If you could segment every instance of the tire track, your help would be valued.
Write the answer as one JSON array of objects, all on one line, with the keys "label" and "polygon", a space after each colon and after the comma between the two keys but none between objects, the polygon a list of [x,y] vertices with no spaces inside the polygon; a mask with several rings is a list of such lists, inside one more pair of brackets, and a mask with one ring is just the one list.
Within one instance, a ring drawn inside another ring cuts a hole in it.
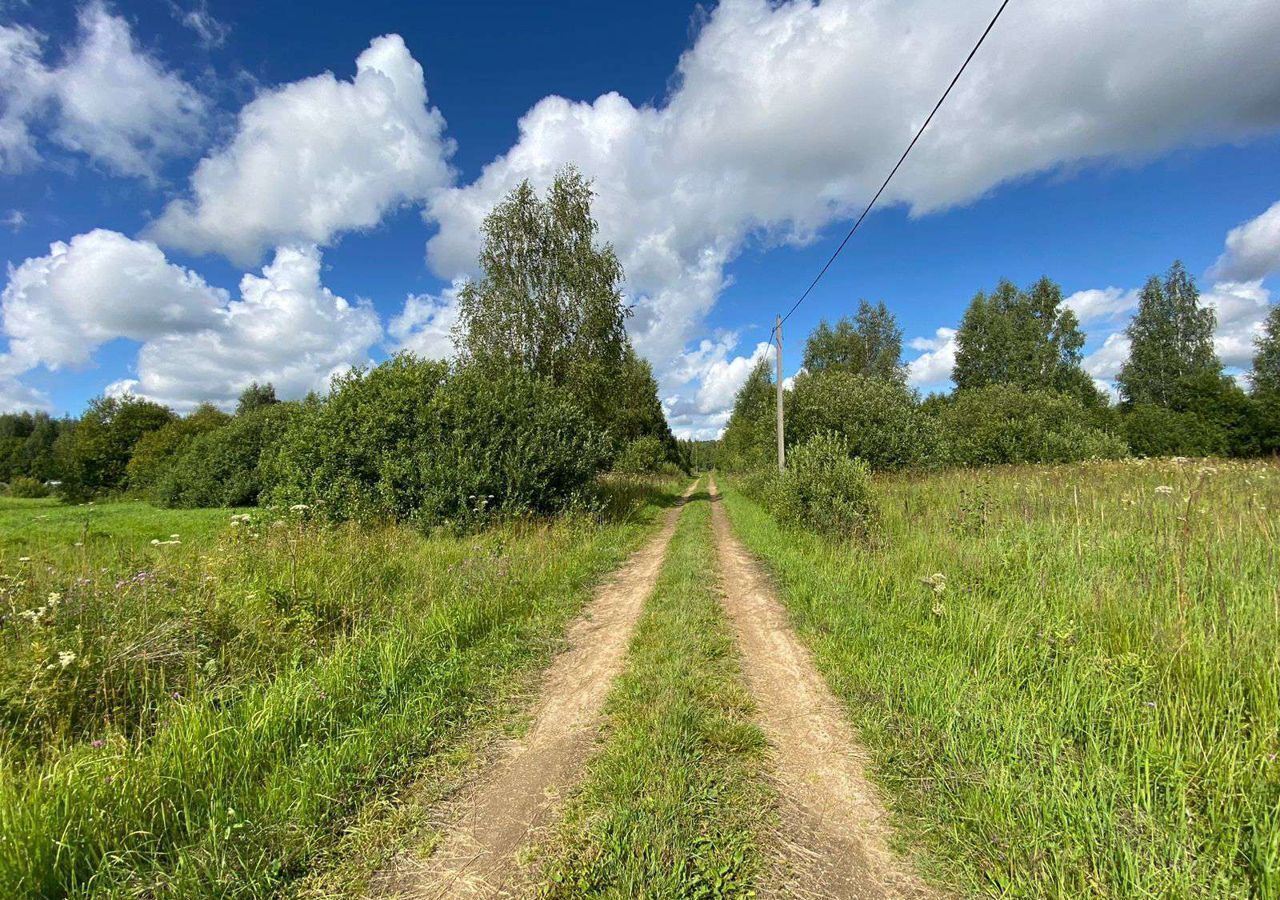
[{"label": "tire track", "polygon": [[568,629],[568,648],[556,657],[546,673],[528,732],[498,756],[457,799],[448,804],[449,825],[442,841],[426,860],[403,859],[376,880],[376,896],[419,899],[511,897],[526,889],[528,876],[517,857],[557,816],[562,799],[575,783],[596,736],[606,695],[616,676],[621,672],[634,629],[646,599],[652,593],[683,505],[696,486],[696,481],[685,493],[679,505],[668,512],[660,530],[598,589],[580,617]]},{"label": "tire track", "polygon": [[744,675],[757,704],[757,718],[772,748],[773,773],[781,801],[782,826],[779,841],[786,868],[768,888],[770,896],[828,898],[839,900],[893,900],[935,897],[908,865],[889,849],[890,830],[878,794],[866,775],[865,755],[833,694],[790,627],[786,612],[758,564],[733,533],[713,479],[711,483],[713,517],[725,609],[737,639]]}]

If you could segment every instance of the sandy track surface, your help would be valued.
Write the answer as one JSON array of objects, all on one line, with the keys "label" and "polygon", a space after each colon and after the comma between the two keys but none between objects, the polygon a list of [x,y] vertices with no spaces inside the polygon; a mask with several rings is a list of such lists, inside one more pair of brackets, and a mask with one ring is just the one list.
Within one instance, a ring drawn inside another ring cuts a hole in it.
[{"label": "sandy track surface", "polygon": [[511,744],[442,812],[446,835],[427,860],[403,859],[375,880],[375,896],[405,898],[485,898],[517,896],[528,889],[528,875],[517,857],[557,816],[563,796],[573,787],[597,735],[603,705],[610,686],[623,667],[627,650],[645,600],[652,593],[681,509],[680,505],[666,513],[661,529],[599,588],[582,615],[568,631],[569,648],[557,656],[548,670],[526,735]]},{"label": "sandy track surface", "polygon": [[747,683],[757,705],[757,720],[769,741],[776,785],[781,801],[782,827],[779,842],[786,869],[765,887],[769,896],[797,898],[928,898],[936,896],[888,846],[890,832],[876,791],[865,774],[865,758],[839,704],[794,632],[766,574],[733,533],[725,511],[712,481],[713,517],[725,609],[735,634]]}]

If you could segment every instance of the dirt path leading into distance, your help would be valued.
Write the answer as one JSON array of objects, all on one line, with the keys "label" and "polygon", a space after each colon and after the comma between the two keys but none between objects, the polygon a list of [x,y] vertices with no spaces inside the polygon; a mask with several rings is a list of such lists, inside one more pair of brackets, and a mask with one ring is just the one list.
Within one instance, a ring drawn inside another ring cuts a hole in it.
[{"label": "dirt path leading into distance", "polygon": [[[572,787],[593,744],[607,692],[621,669],[644,602],[653,590],[683,505],[668,510],[661,529],[598,589],[580,617],[568,629],[569,648],[556,657],[546,673],[528,731],[482,770],[477,780],[447,806],[451,816],[440,844],[426,860],[399,859],[395,867],[375,880],[378,896],[422,900],[441,898],[488,898],[516,896],[526,888],[528,875],[519,864],[518,854],[532,843],[538,832],[554,822],[562,800]],[[684,493],[687,499],[696,483]]]},{"label": "dirt path leading into distance", "polygon": [[806,649],[796,637],[767,576],[733,533],[713,480],[711,487],[717,553],[724,594],[724,607],[736,637],[746,682],[757,704],[757,720],[769,741],[782,818],[780,839],[787,870],[767,887],[767,896],[869,900],[935,897],[908,865],[888,848],[889,828],[877,792],[865,774],[865,758],[840,707]]}]

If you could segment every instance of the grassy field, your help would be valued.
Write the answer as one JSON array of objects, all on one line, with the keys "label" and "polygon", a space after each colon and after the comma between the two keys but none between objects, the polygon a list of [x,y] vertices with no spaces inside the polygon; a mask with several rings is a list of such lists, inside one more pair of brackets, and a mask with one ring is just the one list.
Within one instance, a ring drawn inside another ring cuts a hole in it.
[{"label": "grassy field", "polygon": [[924,850],[927,871],[969,894],[1026,897],[1280,897],[1280,467],[1268,463],[1127,461],[1063,467],[984,470],[879,479],[882,527],[870,545],[838,544],[780,526],[729,483],[725,498],[736,531],[774,570],[794,621],[858,728],[907,840]]},{"label": "grassy field", "polygon": [[664,568],[632,641],[627,667],[609,696],[604,747],[589,765],[583,785],[571,802],[559,835],[548,849],[543,896],[558,898],[598,897],[707,898],[749,897],[761,864],[760,839],[769,822],[771,799],[762,779],[764,736],[750,721],[751,702],[740,680],[735,649],[719,607],[708,495],[703,489],[692,496],[674,536]]},{"label": "grassy field", "polygon": [[405,528],[328,528],[307,522],[307,511],[164,511],[133,503],[66,509],[40,501],[4,501],[0,550],[0,896],[266,896],[291,883],[334,843],[363,807],[402,786],[436,752],[484,721],[530,669],[545,661],[598,576],[615,566],[651,530],[657,511],[673,502],[679,485],[656,488],[613,486],[607,511],[541,523],[513,523],[474,536],[422,535]]}]

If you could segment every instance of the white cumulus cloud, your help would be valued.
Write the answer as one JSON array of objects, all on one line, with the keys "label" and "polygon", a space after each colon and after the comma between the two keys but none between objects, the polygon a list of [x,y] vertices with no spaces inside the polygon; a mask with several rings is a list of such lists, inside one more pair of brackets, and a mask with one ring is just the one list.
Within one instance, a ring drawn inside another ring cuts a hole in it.
[{"label": "white cumulus cloud", "polygon": [[51,369],[86,365],[99,345],[121,337],[141,342],[176,332],[189,332],[213,325],[227,300],[227,292],[210,286],[198,274],[170,263],[154,243],[133,240],[117,232],[99,229],[50,245],[49,253],[9,267],[7,284],[0,296],[0,320],[10,345],[8,356],[0,359],[0,365],[21,372],[41,364]]},{"label": "white cumulus cloud", "polygon": [[357,58],[355,78],[342,81],[329,72],[264,92],[240,110],[237,131],[228,145],[201,160],[191,178],[191,197],[171,202],[149,231],[160,243],[198,253],[218,252],[245,266],[255,264],[268,248],[295,241],[326,245],[343,231],[375,227],[387,212],[407,203],[423,201],[451,182],[451,142],[444,136],[445,120],[438,110],[428,107],[423,70],[397,34],[379,37]]},{"label": "white cumulus cloud", "polygon": [[456,282],[439,295],[423,294],[408,296],[400,313],[391,319],[388,325],[388,332],[394,342],[393,349],[397,351],[407,351],[424,358],[445,360],[454,357],[455,348],[452,338],[452,330],[458,318],[457,293],[463,284]]},{"label": "white cumulus cloud", "polygon": [[138,354],[137,377],[126,384],[131,392],[186,410],[205,400],[227,407],[253,381],[272,383],[281,397],[294,398],[325,389],[332,377],[358,365],[370,363],[369,349],[381,341],[384,332],[377,313],[367,303],[352,305],[323,286],[320,279],[321,253],[314,245],[280,247],[261,275],[244,274],[240,284],[240,298],[223,306],[214,325],[196,332],[171,334],[145,342]]},{"label": "white cumulus cloud", "polygon": [[1280,200],[1257,217],[1233,229],[1227,234],[1225,250],[1211,271],[1213,276],[1224,281],[1243,282],[1255,281],[1280,270]]},{"label": "white cumulus cloud", "polygon": [[957,330],[949,327],[938,327],[933,337],[915,337],[909,343],[909,347],[922,353],[908,363],[908,383],[914,387],[927,390],[944,390],[948,388],[955,362],[957,346]]},{"label": "white cumulus cloud", "polygon": [[137,45],[124,18],[110,14],[102,3],[90,3],[79,12],[78,42],[68,49],[62,62],[51,66],[44,63],[44,35],[23,26],[0,26],[0,170],[16,171],[29,166],[41,158],[32,127],[43,124],[49,138],[68,149],[83,152],[110,170],[123,175],[153,178],[162,159],[184,153],[201,134],[207,103],[196,90]]},{"label": "white cumulus cloud", "polygon": [[366,303],[350,304],[321,284],[321,253],[314,245],[282,246],[260,275],[244,274],[237,299],[189,270],[170,263],[155,244],[100,229],[51,245],[49,253],[10,267],[8,281],[0,297],[0,320],[10,348],[0,356],[0,396],[7,405],[47,406],[40,396],[16,378],[40,365],[52,370],[90,365],[97,347],[120,338],[140,343],[135,376],[114,382],[109,388],[117,393],[125,390],[186,410],[205,400],[229,406],[248,383],[271,381],[284,398],[324,389],[333,375],[370,360],[370,351],[384,335],[379,315]]},{"label": "white cumulus cloud", "polygon": [[1108,287],[1103,289],[1089,289],[1075,292],[1064,300],[1064,305],[1073,311],[1082,326],[1103,322],[1114,322],[1125,318],[1138,308],[1139,291],[1135,289],[1123,289],[1115,287]]}]

